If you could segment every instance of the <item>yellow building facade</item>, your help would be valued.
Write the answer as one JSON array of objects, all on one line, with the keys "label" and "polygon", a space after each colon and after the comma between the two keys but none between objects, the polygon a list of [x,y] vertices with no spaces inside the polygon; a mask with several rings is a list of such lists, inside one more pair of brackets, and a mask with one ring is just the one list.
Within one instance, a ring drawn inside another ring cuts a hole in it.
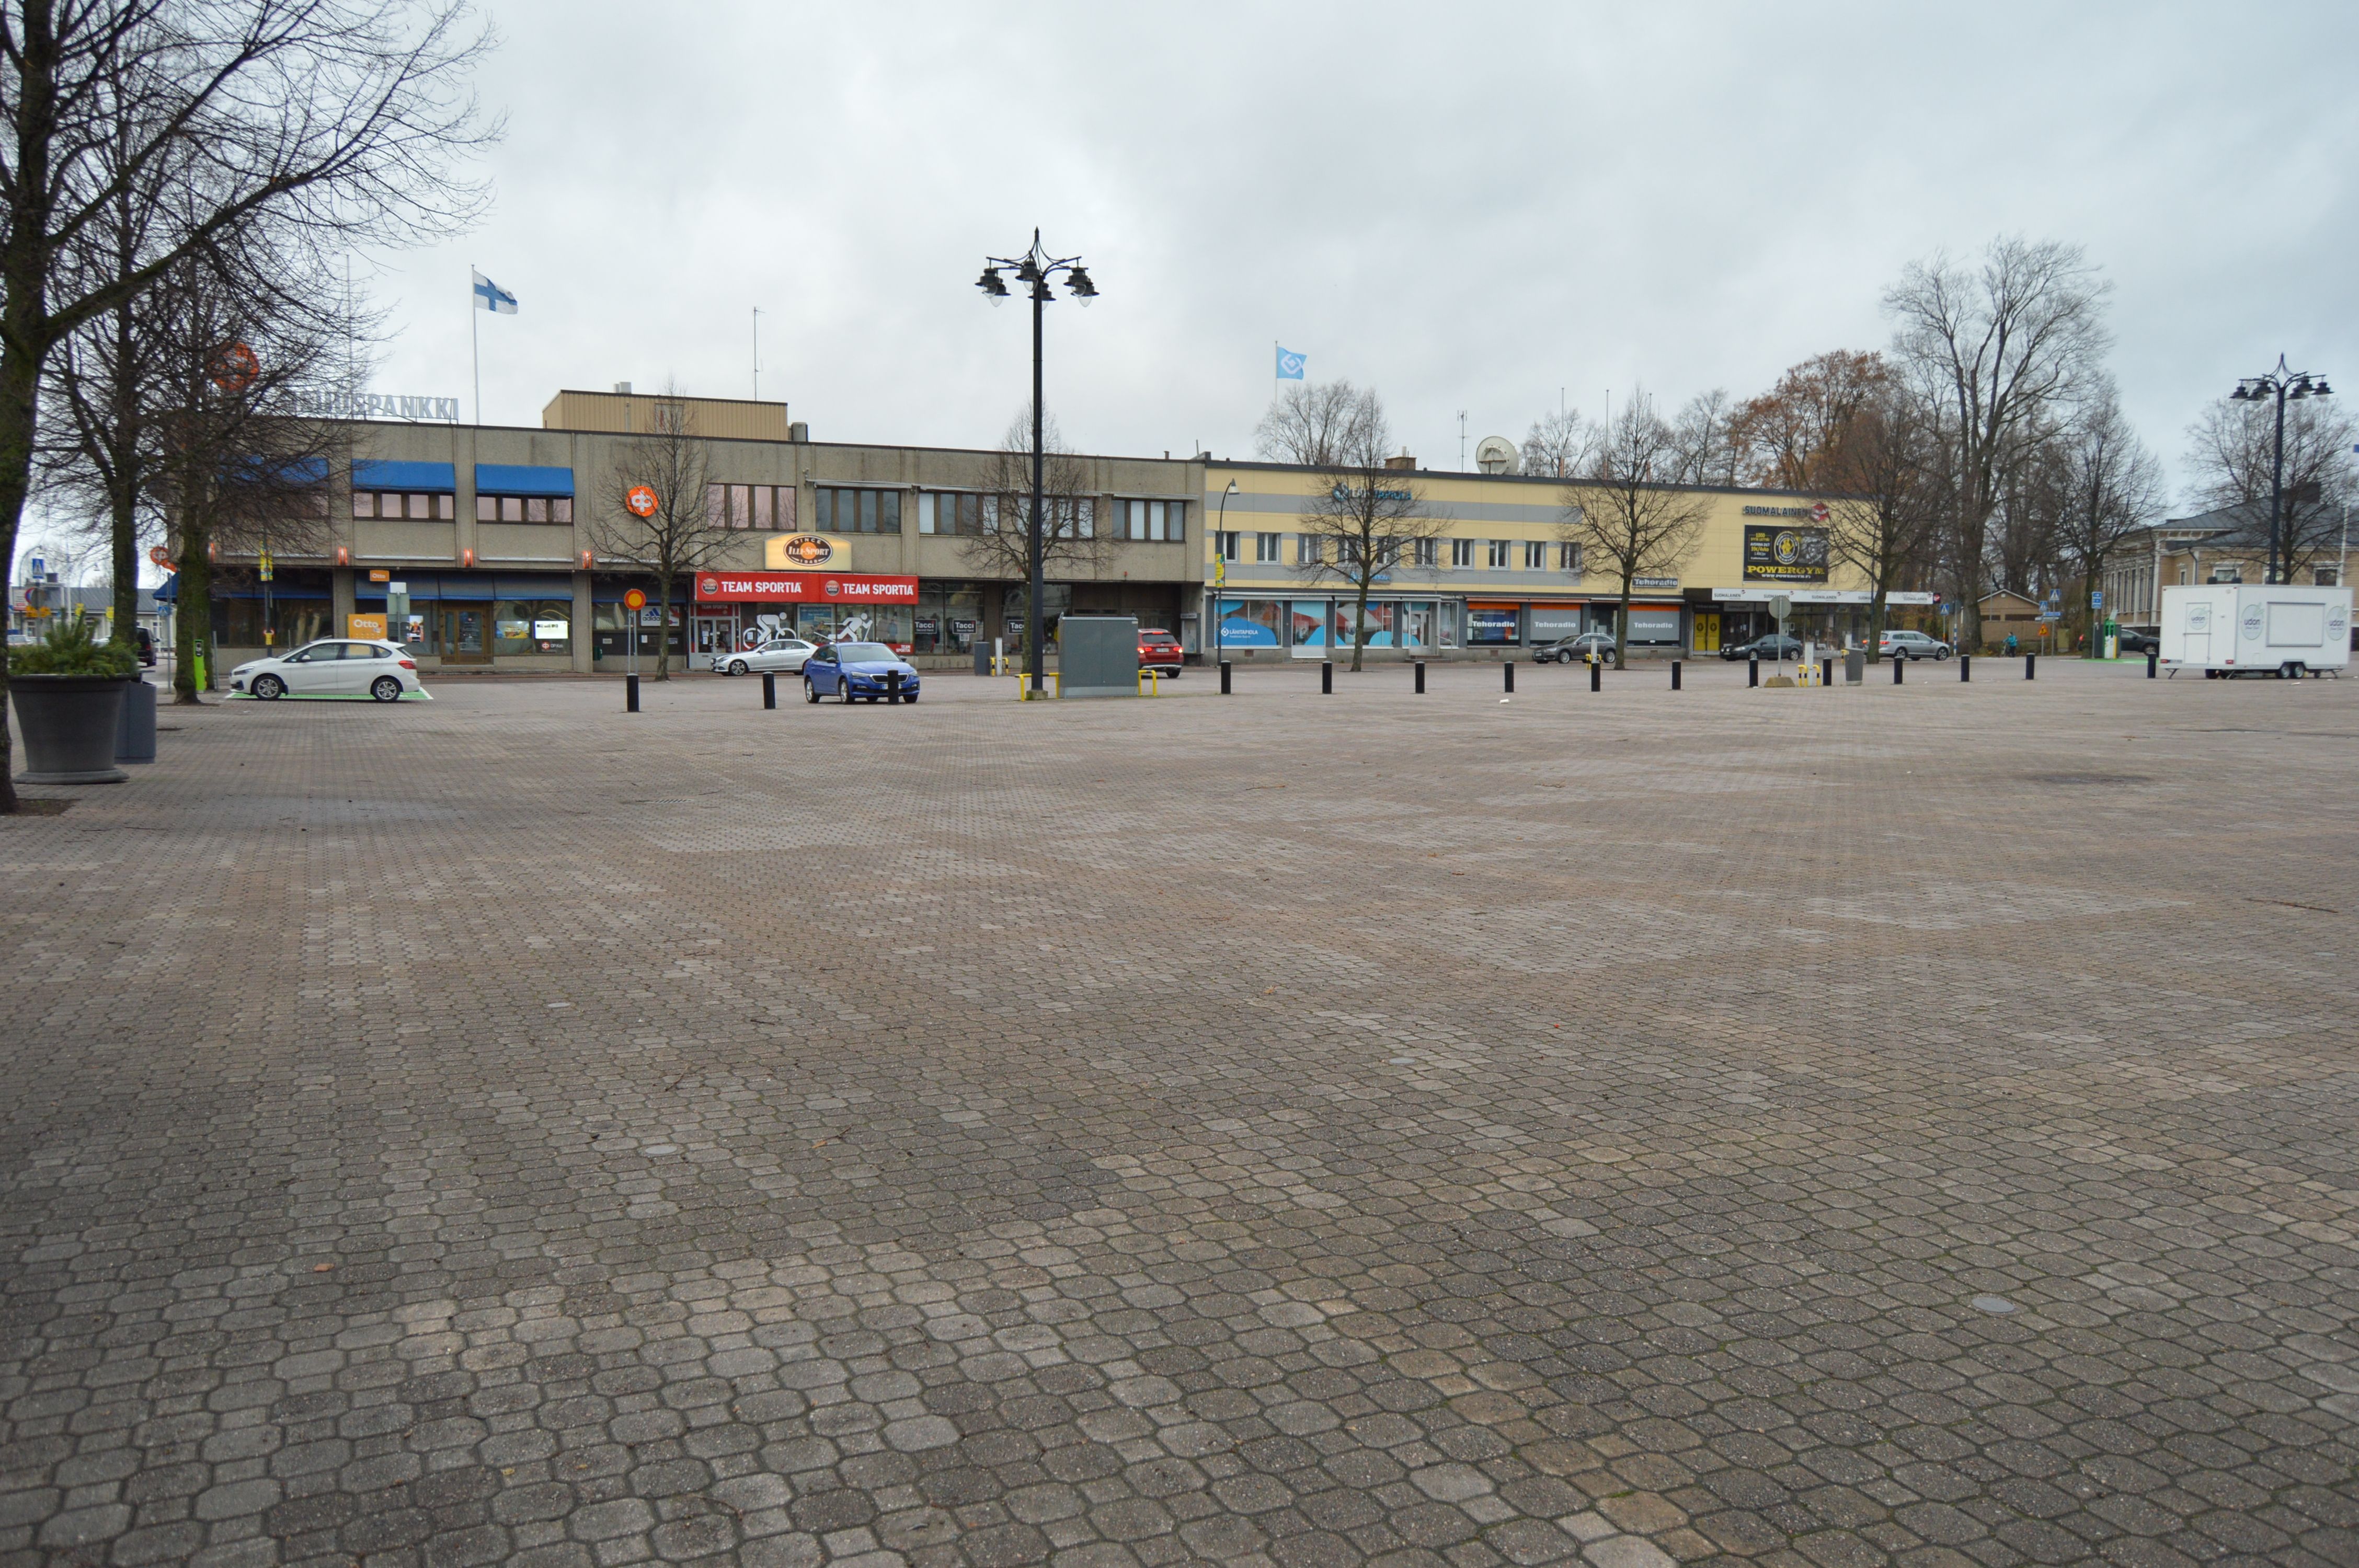
[{"label": "yellow building facade", "polygon": [[[1587,631],[1616,631],[1622,586],[1613,563],[1580,547],[1568,527],[1569,508],[1597,503],[1578,481],[1393,469],[1433,538],[1410,547],[1371,586],[1368,647],[1408,655],[1505,656]],[[1627,639],[1634,653],[1706,655],[1776,629],[1771,601],[1788,599],[1789,633],[1831,642],[1864,639],[1871,596],[1866,580],[1832,548],[1828,506],[1822,498],[1773,490],[1680,488],[1704,514],[1690,548],[1660,573],[1633,583]],[[1213,461],[1205,463],[1206,647],[1234,658],[1322,657],[1352,646],[1355,588],[1317,534],[1304,514],[1334,476],[1297,466]]]}]

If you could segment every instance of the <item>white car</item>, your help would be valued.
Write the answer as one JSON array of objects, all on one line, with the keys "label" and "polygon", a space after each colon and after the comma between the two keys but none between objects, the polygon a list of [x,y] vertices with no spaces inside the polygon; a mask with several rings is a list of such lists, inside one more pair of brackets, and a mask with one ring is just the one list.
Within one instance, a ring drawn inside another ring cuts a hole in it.
[{"label": "white car", "polygon": [[773,638],[750,648],[713,654],[710,667],[715,673],[729,675],[774,672],[799,673],[817,645],[797,638]]},{"label": "white car", "polygon": [[311,642],[287,654],[247,662],[230,673],[230,690],[268,701],[286,696],[369,696],[381,702],[394,702],[409,694],[430,701],[419,678],[415,662],[406,647],[389,641],[332,639]]},{"label": "white car", "polygon": [[1879,643],[1879,653],[1882,656],[1914,661],[1928,658],[1940,662],[1947,659],[1954,651],[1950,645],[1919,631],[1894,629],[1883,632]]}]

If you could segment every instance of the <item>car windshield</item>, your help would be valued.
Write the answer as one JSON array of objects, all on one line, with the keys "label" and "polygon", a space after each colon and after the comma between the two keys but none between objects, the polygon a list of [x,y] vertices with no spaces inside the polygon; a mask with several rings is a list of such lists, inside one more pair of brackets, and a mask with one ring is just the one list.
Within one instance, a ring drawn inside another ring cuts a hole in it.
[{"label": "car windshield", "polygon": [[842,643],[835,645],[833,650],[842,663],[887,662],[895,660],[896,655],[888,646],[874,643]]}]

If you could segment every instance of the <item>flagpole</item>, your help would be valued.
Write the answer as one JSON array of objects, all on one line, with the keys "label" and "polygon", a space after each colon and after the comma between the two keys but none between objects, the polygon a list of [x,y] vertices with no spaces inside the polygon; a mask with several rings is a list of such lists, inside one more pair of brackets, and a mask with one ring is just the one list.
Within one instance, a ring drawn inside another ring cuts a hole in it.
[{"label": "flagpole", "polygon": [[471,263],[470,311],[475,423],[479,427],[482,422],[481,412],[479,324],[475,319],[477,313],[473,280],[474,270]]}]

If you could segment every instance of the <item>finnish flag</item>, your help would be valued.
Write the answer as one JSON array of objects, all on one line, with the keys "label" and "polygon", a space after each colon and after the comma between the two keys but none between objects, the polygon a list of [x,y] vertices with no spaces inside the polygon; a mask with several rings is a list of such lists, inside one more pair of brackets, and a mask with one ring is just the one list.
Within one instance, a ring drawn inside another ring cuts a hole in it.
[{"label": "finnish flag", "polygon": [[1285,350],[1281,347],[1277,349],[1276,362],[1276,378],[1301,380],[1305,377],[1306,356],[1301,353]]},{"label": "finnish flag", "polygon": [[478,272],[472,272],[473,295],[477,308],[500,314],[516,314],[518,309],[516,298]]}]

